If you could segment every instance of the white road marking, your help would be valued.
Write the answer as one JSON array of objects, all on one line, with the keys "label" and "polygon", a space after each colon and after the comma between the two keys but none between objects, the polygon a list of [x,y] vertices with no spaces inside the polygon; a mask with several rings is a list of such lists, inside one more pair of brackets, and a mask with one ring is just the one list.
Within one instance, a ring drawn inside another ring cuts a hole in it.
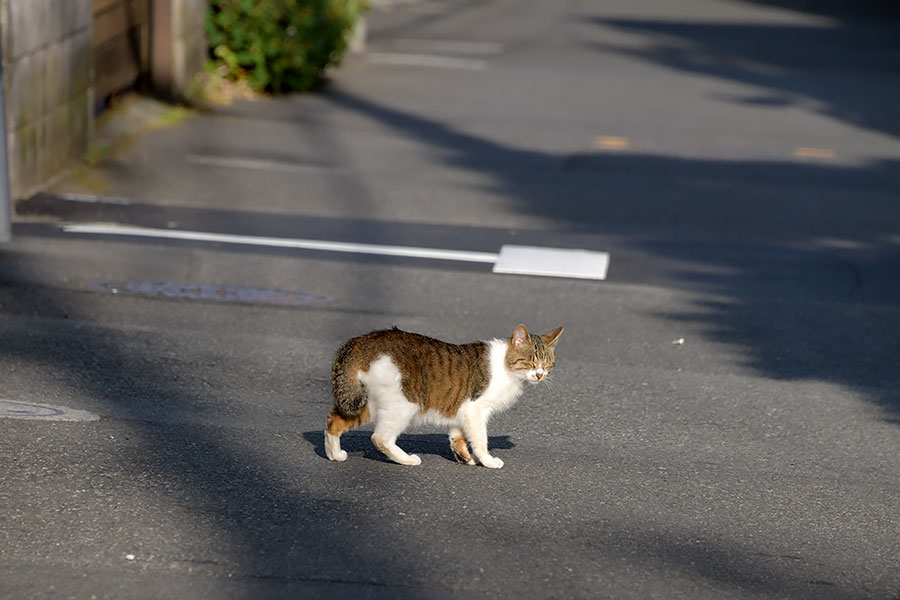
[{"label": "white road marking", "polygon": [[94,421],[99,420],[99,416],[86,410],[76,409],[60,406],[40,403],[0,399],[0,418],[27,420],[68,421]]},{"label": "white road marking", "polygon": [[326,165],[315,165],[267,159],[260,159],[192,154],[188,156],[188,162],[199,165],[226,168],[281,172],[306,173],[318,172],[345,173],[345,169]]},{"label": "white road marking", "polygon": [[583,250],[503,245],[493,269],[494,273],[520,274],[605,280],[607,274],[609,259],[609,253]]},{"label": "white road marking", "polygon": [[463,54],[494,55],[502,53],[504,49],[503,44],[494,42],[428,39],[397,39],[394,43],[395,47],[401,50],[415,52],[456,53]]},{"label": "white road marking", "polygon": [[94,224],[72,224],[63,226],[63,230],[70,233],[131,236],[208,242],[315,250],[350,253],[379,255],[486,263],[494,263],[498,255],[494,253],[371,244],[339,242],[317,240],[238,235],[192,231],[157,229],[126,226]]},{"label": "white road marking", "polygon": [[375,52],[365,54],[367,61],[374,64],[400,66],[412,66],[481,71],[486,69],[487,63],[482,60],[423,54]]},{"label": "white road marking", "polygon": [[609,263],[609,253],[583,250],[510,245],[503,245],[499,253],[331,241],[228,234],[179,230],[148,228],[110,224],[68,224],[61,228],[67,233],[126,236],[286,248],[375,255],[493,264],[493,272],[500,273],[605,280]]},{"label": "white road marking", "polygon": [[91,203],[113,204],[120,205],[130,205],[131,201],[126,198],[114,196],[101,196],[70,193],[66,193],[59,196],[64,200],[76,202]]}]

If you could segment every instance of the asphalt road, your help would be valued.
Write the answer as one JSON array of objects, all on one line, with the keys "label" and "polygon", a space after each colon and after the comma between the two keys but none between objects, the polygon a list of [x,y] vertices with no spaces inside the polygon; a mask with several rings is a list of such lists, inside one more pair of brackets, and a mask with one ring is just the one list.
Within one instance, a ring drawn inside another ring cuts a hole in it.
[{"label": "asphalt road", "polygon": [[[900,589],[900,143],[898,22],[871,11],[839,12],[834,3],[707,1],[494,1],[394,3],[371,11],[367,53],[350,56],[317,94],[235,104],[138,137],[91,172],[82,171],[18,207],[13,244],[0,248],[0,415],[0,432],[0,598],[899,598]],[[457,465],[442,432],[416,428],[399,443],[424,459],[418,468],[386,463],[362,430],[344,437],[345,464],[325,460],[322,438],[333,352],[346,337],[391,325],[459,342],[510,335],[520,321],[541,332],[564,325],[551,384],[528,389],[520,402],[489,425],[491,451],[506,462],[501,470]],[[606,281],[493,274],[487,264],[63,231],[61,223],[100,223],[169,230],[493,252],[506,243],[609,252]]]}]

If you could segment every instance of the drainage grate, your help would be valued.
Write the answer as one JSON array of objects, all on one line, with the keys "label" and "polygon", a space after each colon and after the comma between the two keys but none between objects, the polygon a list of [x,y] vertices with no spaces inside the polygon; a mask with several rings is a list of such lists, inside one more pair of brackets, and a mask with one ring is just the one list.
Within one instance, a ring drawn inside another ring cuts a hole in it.
[{"label": "drainage grate", "polygon": [[238,285],[209,283],[133,281],[103,281],[88,284],[88,289],[105,291],[115,294],[122,294],[163,298],[245,303],[246,304],[267,304],[283,306],[299,306],[331,303],[334,299],[329,296],[312,292],[295,291]]}]

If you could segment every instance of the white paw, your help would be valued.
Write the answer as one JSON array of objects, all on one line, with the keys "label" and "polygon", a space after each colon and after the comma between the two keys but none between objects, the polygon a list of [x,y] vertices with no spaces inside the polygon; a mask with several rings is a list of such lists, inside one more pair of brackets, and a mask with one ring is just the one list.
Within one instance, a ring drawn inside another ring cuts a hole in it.
[{"label": "white paw", "polygon": [[496,468],[498,469],[503,467],[504,463],[501,459],[491,456],[481,459],[482,465],[489,468]]},{"label": "white paw", "polygon": [[420,465],[422,461],[418,455],[412,454],[408,456],[408,460],[403,461],[402,464],[413,466]]},{"label": "white paw", "polygon": [[338,461],[346,461],[348,456],[347,452],[342,450],[340,446],[339,436],[333,436],[326,431],[324,437],[325,442],[324,444],[325,452],[329,460]]},{"label": "white paw", "polygon": [[404,457],[389,457],[396,463],[405,465],[414,466],[421,464],[421,458],[417,455],[411,454]]},{"label": "white paw", "polygon": [[339,462],[347,460],[348,456],[347,452],[343,450],[338,450],[335,452],[326,452],[330,460],[335,461],[339,461]]}]

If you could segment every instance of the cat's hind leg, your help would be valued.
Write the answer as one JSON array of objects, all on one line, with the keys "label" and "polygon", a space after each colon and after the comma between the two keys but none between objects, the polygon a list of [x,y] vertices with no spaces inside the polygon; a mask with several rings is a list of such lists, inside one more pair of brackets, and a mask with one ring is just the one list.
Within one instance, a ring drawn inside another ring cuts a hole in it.
[{"label": "cat's hind leg", "polygon": [[461,464],[475,465],[476,464],[469,452],[467,439],[465,437],[462,430],[458,427],[451,427],[449,431],[449,439],[451,448],[455,458]]},{"label": "cat's hind leg", "polygon": [[421,464],[420,456],[408,454],[396,444],[396,439],[405,429],[418,410],[417,406],[404,400],[403,404],[407,406],[399,406],[395,403],[388,411],[379,411],[377,423],[371,438],[375,446],[389,458],[395,462],[406,465],[417,465]]},{"label": "cat's hind leg", "polygon": [[383,355],[372,362],[368,371],[360,373],[359,379],[365,385],[376,426],[371,438],[375,446],[389,458],[398,463],[408,465],[419,465],[422,461],[418,456],[408,454],[396,445],[396,440],[419,410],[419,406],[409,401],[401,388],[403,378],[398,368],[389,355]]},{"label": "cat's hind leg", "polygon": [[360,414],[355,416],[350,417],[343,415],[336,409],[332,410],[327,419],[324,436],[325,442],[325,451],[328,458],[334,461],[343,461],[347,459],[347,452],[341,449],[340,444],[340,437],[345,431],[366,423],[371,420],[368,405],[366,405]]}]

